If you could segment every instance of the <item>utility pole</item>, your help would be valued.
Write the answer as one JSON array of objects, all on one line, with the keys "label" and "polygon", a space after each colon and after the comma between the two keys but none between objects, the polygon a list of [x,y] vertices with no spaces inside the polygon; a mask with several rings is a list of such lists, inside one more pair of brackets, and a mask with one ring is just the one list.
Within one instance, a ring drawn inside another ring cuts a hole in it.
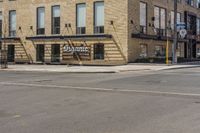
[{"label": "utility pole", "polygon": [[172,64],[177,64],[177,57],[176,53],[177,43],[178,36],[177,35],[177,0],[174,0],[174,37],[172,51],[172,57],[173,55],[172,60]]}]

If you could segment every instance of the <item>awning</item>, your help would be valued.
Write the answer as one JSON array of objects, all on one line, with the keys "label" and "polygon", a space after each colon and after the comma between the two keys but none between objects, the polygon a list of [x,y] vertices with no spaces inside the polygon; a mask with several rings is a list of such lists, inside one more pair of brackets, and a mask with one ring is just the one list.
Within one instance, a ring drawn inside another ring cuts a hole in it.
[{"label": "awning", "polygon": [[8,37],[4,38],[0,38],[0,41],[5,41],[8,42],[6,41],[12,42],[16,42],[17,40],[17,42],[21,40],[19,37]]},{"label": "awning", "polygon": [[76,41],[80,40],[82,41],[86,40],[84,41],[91,40],[101,40],[108,39],[112,39],[112,35],[106,34],[100,34],[96,35],[72,35],[60,36],[62,35],[54,36],[38,36],[26,37],[27,40],[36,41],[43,40],[41,41],[48,40],[78,40]]},{"label": "awning", "polygon": [[[165,36],[152,35],[144,34],[137,33],[133,33],[132,35],[132,39],[133,38],[148,39],[160,41],[167,41],[167,37]],[[180,39],[179,37],[178,42],[186,42],[189,40],[185,39]],[[173,38],[172,37],[168,37],[169,42],[170,41],[173,41]]]}]

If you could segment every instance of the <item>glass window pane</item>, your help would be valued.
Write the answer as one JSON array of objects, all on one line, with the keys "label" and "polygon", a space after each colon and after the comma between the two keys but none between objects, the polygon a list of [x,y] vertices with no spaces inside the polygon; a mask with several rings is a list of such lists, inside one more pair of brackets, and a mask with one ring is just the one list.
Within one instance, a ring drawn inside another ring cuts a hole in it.
[{"label": "glass window pane", "polygon": [[2,20],[3,19],[2,12],[0,12],[0,20]]},{"label": "glass window pane", "polygon": [[147,17],[146,12],[146,3],[144,3],[140,2],[140,25],[142,26],[146,26],[146,22],[147,18],[145,17]]},{"label": "glass window pane", "polygon": [[180,23],[181,21],[181,13],[177,13],[177,23]]},{"label": "glass window pane", "polygon": [[53,17],[60,17],[60,6],[54,6],[53,9]]},{"label": "glass window pane", "polygon": [[43,8],[38,8],[38,28],[45,28],[45,9]]},{"label": "glass window pane", "polygon": [[161,27],[159,28],[164,29],[166,28],[166,14],[165,9],[161,9],[161,17],[160,15],[161,21],[160,19],[161,23]]},{"label": "glass window pane", "polygon": [[104,2],[96,2],[95,5],[95,26],[104,26]]},{"label": "glass window pane", "polygon": [[[171,23],[171,28],[174,29],[174,11],[171,11],[171,21],[170,19]],[[177,13],[177,23],[181,23],[181,13]]]},{"label": "glass window pane", "polygon": [[16,30],[16,11],[11,11],[10,14],[10,31],[12,31]]},{"label": "glass window pane", "polygon": [[154,24],[155,28],[159,28],[160,26],[160,20],[159,9],[160,8],[156,7],[154,9],[154,15],[155,19]]},{"label": "glass window pane", "polygon": [[77,5],[77,27],[86,27],[86,5],[84,4],[81,4]]}]

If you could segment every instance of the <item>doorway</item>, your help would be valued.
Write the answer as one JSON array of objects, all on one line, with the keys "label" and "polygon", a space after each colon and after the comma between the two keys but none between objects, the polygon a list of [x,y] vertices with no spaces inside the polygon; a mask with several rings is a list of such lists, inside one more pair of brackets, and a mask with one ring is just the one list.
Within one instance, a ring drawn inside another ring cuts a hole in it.
[{"label": "doorway", "polygon": [[45,50],[45,48],[43,44],[38,44],[36,47],[36,61],[39,62],[44,62]]},{"label": "doorway", "polygon": [[60,61],[60,44],[52,44],[51,47],[51,62],[54,63],[59,63]]},{"label": "doorway", "polygon": [[14,62],[15,60],[15,45],[8,45],[8,47],[7,58],[8,62]]}]

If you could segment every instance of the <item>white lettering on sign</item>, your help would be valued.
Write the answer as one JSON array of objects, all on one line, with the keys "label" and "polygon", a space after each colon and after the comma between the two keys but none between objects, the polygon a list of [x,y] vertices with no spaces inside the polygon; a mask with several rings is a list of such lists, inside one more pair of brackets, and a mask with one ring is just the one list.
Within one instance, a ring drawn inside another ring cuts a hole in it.
[{"label": "white lettering on sign", "polygon": [[89,51],[88,47],[80,46],[64,46],[64,52],[77,52],[84,53],[89,52]]}]

